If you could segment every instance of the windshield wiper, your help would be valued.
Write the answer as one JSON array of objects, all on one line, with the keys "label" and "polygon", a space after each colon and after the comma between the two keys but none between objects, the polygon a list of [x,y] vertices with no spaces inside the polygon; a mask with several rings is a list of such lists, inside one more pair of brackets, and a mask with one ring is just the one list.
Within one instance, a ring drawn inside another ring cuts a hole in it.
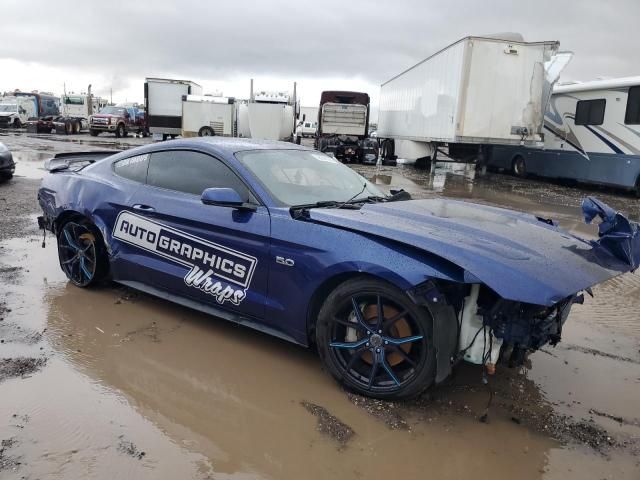
[{"label": "windshield wiper", "polygon": [[306,204],[294,205],[290,207],[293,210],[302,210],[306,209],[315,208],[332,207],[338,205],[338,202],[334,200],[328,200],[324,201],[319,201],[314,203]]},{"label": "windshield wiper", "polygon": [[347,204],[352,201],[364,192],[367,187],[367,185],[368,184],[364,183],[362,189],[357,193],[351,197],[347,200],[342,203],[338,206],[336,207],[339,209],[343,207]]}]

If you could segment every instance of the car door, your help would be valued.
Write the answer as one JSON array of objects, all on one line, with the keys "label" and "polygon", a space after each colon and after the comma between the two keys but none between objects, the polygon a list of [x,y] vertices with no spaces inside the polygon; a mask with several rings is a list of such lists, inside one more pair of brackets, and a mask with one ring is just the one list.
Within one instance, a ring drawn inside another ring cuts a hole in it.
[{"label": "car door", "polygon": [[[231,168],[219,159],[202,152],[183,150],[169,150],[151,153],[146,183],[133,196],[132,212],[128,213],[126,221],[148,232],[153,232],[152,238],[137,239],[148,257],[152,257],[155,273],[148,281],[168,292],[206,304],[256,318],[263,319],[267,292],[267,260],[270,241],[270,219],[268,209],[259,204],[246,185]],[[233,188],[247,201],[257,204],[255,211],[241,210],[230,207],[206,205],[201,202],[201,194],[205,189],[215,187]]]}]

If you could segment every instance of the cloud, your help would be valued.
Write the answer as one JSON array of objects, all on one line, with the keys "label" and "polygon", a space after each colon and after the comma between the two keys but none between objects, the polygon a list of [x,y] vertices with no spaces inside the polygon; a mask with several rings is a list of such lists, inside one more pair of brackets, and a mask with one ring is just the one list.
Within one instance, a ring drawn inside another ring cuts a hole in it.
[{"label": "cloud", "polygon": [[[2,6],[2,38],[0,45],[0,66],[9,61],[34,68],[54,70],[72,82],[77,78],[87,79],[99,90],[105,92],[112,88],[115,95],[141,95],[144,76],[187,78],[212,86],[221,85],[234,94],[248,90],[248,78],[254,77],[277,82],[285,89],[295,80],[309,97],[318,97],[323,88],[342,88],[341,83],[377,90],[377,85],[459,38],[472,34],[510,31],[522,33],[526,40],[560,40],[563,48],[573,50],[576,55],[564,78],[578,79],[638,74],[636,44],[637,19],[640,15],[640,2],[633,0],[597,1],[541,0],[525,3],[508,0],[475,0],[374,2],[358,0],[344,1],[295,2],[278,0],[266,2],[206,2],[191,0],[171,1],[137,1],[113,0],[105,2],[67,1],[63,8],[54,1],[30,1],[27,9],[23,0],[4,0]],[[20,87],[17,83],[26,79],[20,73],[3,71],[0,77],[0,89]],[[378,91],[369,91],[375,100]],[[44,84],[40,89],[54,89]]]}]

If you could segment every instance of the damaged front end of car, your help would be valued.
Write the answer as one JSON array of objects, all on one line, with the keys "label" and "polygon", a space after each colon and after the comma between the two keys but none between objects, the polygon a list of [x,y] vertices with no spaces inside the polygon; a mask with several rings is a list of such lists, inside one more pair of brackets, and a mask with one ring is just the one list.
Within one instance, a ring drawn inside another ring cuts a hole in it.
[{"label": "damaged front end of car", "polygon": [[[486,373],[493,374],[498,363],[513,367],[522,365],[530,353],[540,349],[546,345],[556,346],[562,339],[563,327],[574,304],[584,304],[586,294],[594,296],[590,286],[567,295],[554,303],[545,305],[504,298],[491,288],[490,282],[477,282],[461,283],[430,280],[407,292],[413,300],[428,309],[434,319],[434,344],[438,361],[436,382],[440,382],[449,376],[453,367],[462,360],[483,366]],[[594,256],[602,265],[613,266],[618,273],[633,272],[640,264],[640,229],[637,223],[629,221],[626,217],[596,199],[589,197],[584,200],[582,207],[587,224],[599,218],[599,239],[589,241],[593,248],[600,255]],[[603,253],[610,259],[603,263]],[[455,327],[451,326],[455,319]]]}]

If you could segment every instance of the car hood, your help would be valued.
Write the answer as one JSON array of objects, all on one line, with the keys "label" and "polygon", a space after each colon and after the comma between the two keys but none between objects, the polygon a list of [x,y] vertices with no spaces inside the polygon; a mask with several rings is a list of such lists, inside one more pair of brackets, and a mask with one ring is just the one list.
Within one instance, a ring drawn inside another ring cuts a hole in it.
[{"label": "car hood", "polygon": [[381,237],[405,244],[439,256],[463,268],[468,282],[481,281],[505,299],[549,306],[567,297],[620,274],[631,270],[631,266],[613,255],[611,251],[596,242],[581,239],[544,220],[531,215],[504,209],[459,201],[438,199],[365,204],[360,210],[340,209],[311,209],[309,214],[312,221]]}]

